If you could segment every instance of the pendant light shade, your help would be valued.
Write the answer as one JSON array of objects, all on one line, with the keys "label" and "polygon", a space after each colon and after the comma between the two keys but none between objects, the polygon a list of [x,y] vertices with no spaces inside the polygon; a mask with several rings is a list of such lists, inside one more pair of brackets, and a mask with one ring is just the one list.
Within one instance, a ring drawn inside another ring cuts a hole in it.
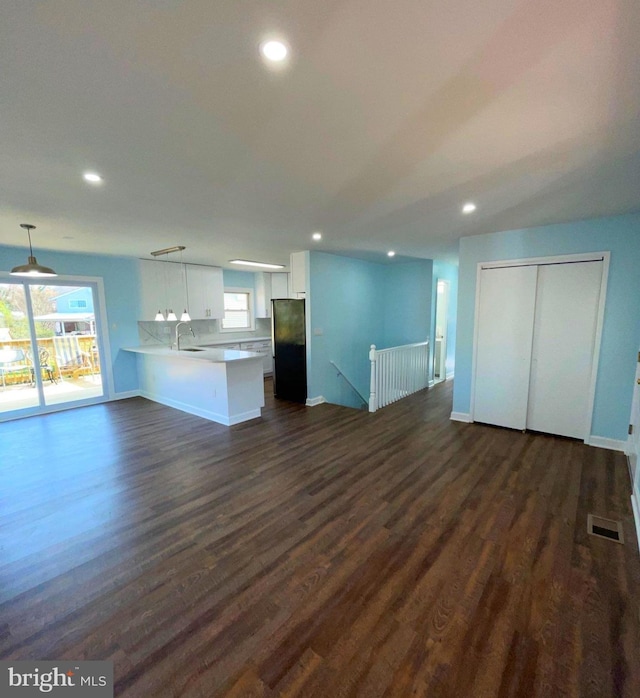
[{"label": "pendant light shade", "polygon": [[[165,262],[168,262],[168,254],[180,251],[180,260],[182,280],[184,284],[185,292],[185,298],[186,304],[180,318],[180,322],[191,322],[191,318],[188,309],[189,303],[188,292],[188,288],[184,263],[182,259],[182,252],[186,247],[178,245],[172,247],[154,251],[149,253],[154,257],[165,255]],[[178,319],[173,310],[165,308],[165,313],[159,310],[155,317],[155,321],[159,321],[176,322]],[[169,286],[165,272],[165,294]]]},{"label": "pendant light shade", "polygon": [[17,276],[44,277],[53,277],[57,276],[56,272],[50,268],[39,264],[33,254],[30,231],[36,228],[34,225],[24,223],[19,225],[20,227],[27,230],[29,241],[30,253],[28,257],[28,263],[23,265],[15,266],[9,274]]}]

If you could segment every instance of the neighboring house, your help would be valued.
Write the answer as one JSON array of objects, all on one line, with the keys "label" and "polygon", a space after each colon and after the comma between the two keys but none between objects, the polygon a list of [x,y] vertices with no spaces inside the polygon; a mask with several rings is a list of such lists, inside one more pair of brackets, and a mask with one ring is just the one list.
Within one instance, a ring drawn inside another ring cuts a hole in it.
[{"label": "neighboring house", "polygon": [[84,287],[79,288],[74,288],[66,292],[59,295],[54,298],[56,312],[61,313],[73,313],[92,314],[94,311],[93,300],[93,296],[90,288]]},{"label": "neighboring house", "polygon": [[71,334],[95,334],[95,321],[92,288],[86,287],[73,288],[53,298],[55,305],[55,312],[35,317],[37,320],[54,322],[55,336]]}]

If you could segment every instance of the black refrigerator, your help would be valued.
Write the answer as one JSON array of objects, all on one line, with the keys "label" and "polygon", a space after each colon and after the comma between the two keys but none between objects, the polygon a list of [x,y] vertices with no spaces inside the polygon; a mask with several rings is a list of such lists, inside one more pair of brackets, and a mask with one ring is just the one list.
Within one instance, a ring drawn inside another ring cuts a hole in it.
[{"label": "black refrigerator", "polygon": [[305,403],[307,396],[306,361],[305,303],[304,299],[273,299],[272,304],[272,342],[274,363],[273,368],[273,374],[274,394],[276,398]]}]

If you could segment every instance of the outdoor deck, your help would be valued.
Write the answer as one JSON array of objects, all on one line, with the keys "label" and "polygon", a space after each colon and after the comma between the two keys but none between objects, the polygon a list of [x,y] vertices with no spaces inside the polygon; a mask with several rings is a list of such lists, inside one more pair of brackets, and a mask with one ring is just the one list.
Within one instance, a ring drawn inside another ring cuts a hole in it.
[{"label": "outdoor deck", "polygon": [[[87,365],[85,369],[74,373],[61,370],[58,364],[53,337],[38,339],[38,349],[48,351],[48,364],[50,371],[43,367],[41,372],[46,404],[51,405],[99,396],[103,393],[99,357],[95,345],[95,335],[73,335],[78,341],[79,350],[87,357]],[[4,412],[38,406],[38,397],[30,362],[26,359],[16,364],[15,370],[4,370],[0,386],[0,412]],[[29,339],[13,339],[3,341],[0,348],[4,350],[21,350],[26,353],[32,349]]]}]

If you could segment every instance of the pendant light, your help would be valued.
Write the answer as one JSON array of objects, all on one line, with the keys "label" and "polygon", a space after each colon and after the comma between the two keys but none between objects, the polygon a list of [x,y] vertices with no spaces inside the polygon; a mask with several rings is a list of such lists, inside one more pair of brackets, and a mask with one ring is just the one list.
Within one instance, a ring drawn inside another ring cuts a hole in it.
[{"label": "pendant light", "polygon": [[20,227],[27,230],[29,241],[30,253],[27,264],[18,266],[13,268],[10,273],[12,275],[19,276],[42,277],[53,277],[57,276],[56,272],[50,268],[39,264],[33,254],[30,232],[31,230],[35,229],[36,226],[24,223],[19,225]]},{"label": "pendant light", "polygon": [[[165,307],[165,312],[167,313],[166,317],[166,321],[171,322],[177,321],[177,318],[172,308],[167,310]],[[165,284],[165,289],[168,293],[169,286],[168,277]],[[165,264],[168,264],[168,256],[169,252],[167,251],[165,254]]]},{"label": "pendant light", "polygon": [[[162,309],[159,309],[154,319],[157,322],[165,322],[165,315],[162,311]],[[158,287],[163,284],[166,290],[166,275],[164,275],[164,278],[160,278],[159,280]],[[163,272],[164,270],[161,266],[160,270]],[[162,276],[162,274],[156,274],[156,276]],[[158,279],[155,280],[158,282]],[[165,311],[166,313],[166,308]]]},{"label": "pendant light", "polygon": [[191,318],[188,309],[189,304],[188,289],[188,285],[185,266],[183,260],[182,250],[180,250],[182,274],[185,288],[185,307],[181,316],[180,319],[181,322],[191,322]]},{"label": "pendant light", "polygon": [[[160,309],[155,317],[155,321],[165,321],[174,322],[178,320],[177,316],[172,309],[165,308],[166,318]],[[168,263],[168,255],[171,253],[184,250],[185,246],[176,246],[151,252],[152,257],[157,257],[161,255],[165,255],[165,263]],[[190,320],[186,307],[181,318],[184,320],[185,316]],[[168,287],[168,281],[165,277],[165,291]]]}]

